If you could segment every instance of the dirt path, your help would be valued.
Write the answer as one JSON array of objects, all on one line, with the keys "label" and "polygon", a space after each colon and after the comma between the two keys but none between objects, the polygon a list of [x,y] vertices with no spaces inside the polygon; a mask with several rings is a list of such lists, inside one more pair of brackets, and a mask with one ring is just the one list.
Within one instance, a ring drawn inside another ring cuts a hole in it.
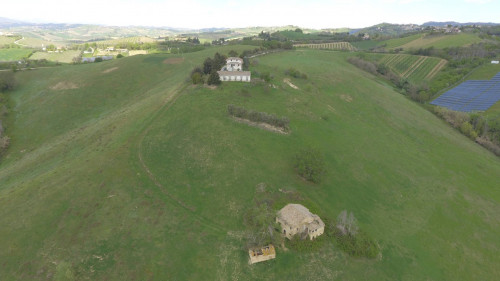
[{"label": "dirt path", "polygon": [[20,39],[15,41],[14,44],[21,46],[25,46],[23,47],[27,46],[27,45],[19,43],[19,41],[24,40],[22,39],[26,39],[23,37]]},{"label": "dirt path", "polygon": [[175,102],[180,95],[181,91],[187,86],[181,85],[173,91],[173,93],[166,98],[161,106],[157,111],[152,113],[152,117],[148,124],[142,131],[137,142],[138,159],[142,169],[145,171],[149,178],[159,190],[171,200],[174,204],[190,213],[194,218],[196,220],[201,224],[211,229],[216,232],[223,233],[227,233],[227,230],[223,229],[220,225],[196,213],[196,208],[187,204],[169,192],[167,187],[160,183],[145,162],[141,151],[143,142],[145,138],[161,114],[168,110]]},{"label": "dirt path", "polygon": [[284,82],[294,89],[298,89],[297,90],[300,88],[298,87],[292,83],[291,82],[289,78],[284,78],[283,81]]}]

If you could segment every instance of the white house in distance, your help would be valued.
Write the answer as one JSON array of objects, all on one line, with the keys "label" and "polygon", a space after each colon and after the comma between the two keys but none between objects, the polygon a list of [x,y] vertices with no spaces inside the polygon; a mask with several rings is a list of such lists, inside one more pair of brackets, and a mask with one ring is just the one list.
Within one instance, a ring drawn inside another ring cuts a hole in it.
[{"label": "white house in distance", "polygon": [[221,70],[217,72],[219,75],[221,81],[236,81],[251,82],[251,71],[242,71],[242,67],[243,61],[241,58],[235,57],[229,57],[226,61],[226,65]]},{"label": "white house in distance", "polygon": [[492,59],[491,64],[499,64],[500,62],[500,61],[496,60],[497,61],[493,60]]}]

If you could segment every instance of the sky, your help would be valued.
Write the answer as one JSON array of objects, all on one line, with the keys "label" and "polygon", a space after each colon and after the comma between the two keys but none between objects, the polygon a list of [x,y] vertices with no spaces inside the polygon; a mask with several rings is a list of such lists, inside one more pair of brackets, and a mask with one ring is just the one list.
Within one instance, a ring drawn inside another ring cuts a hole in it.
[{"label": "sky", "polygon": [[148,26],[190,28],[229,27],[276,26],[293,25],[305,28],[335,28],[348,27],[353,28],[369,26],[384,22],[403,24],[412,23],[421,24],[427,21],[488,22],[500,22],[500,0],[299,0],[278,1],[266,0],[174,0],[104,0],[62,1],[19,0],[15,1],[4,1],[0,6],[0,17],[39,23],[72,23],[95,24],[118,26]]}]

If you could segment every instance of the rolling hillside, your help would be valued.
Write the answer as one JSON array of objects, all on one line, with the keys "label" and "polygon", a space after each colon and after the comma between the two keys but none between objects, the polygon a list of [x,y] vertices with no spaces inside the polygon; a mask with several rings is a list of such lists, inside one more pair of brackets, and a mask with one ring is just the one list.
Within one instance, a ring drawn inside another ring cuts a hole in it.
[{"label": "rolling hillside", "polygon": [[[364,280],[494,280],[499,274],[500,192],[497,188],[500,160],[450,127],[430,113],[394,91],[382,81],[357,69],[346,61],[348,52],[325,52],[307,49],[261,56],[253,70],[272,73],[271,87],[265,83],[226,83],[215,89],[185,84],[192,68],[217,51],[227,54],[232,48],[240,52],[249,47],[229,46],[184,55],[180,60],[170,55],[137,56],[106,62],[18,72],[19,88],[11,94],[14,105],[8,127],[12,145],[0,164],[0,273],[3,280]],[[344,209],[353,211],[364,230],[376,239],[382,249],[382,257],[373,260],[351,258],[329,243],[315,253],[300,253],[278,247],[276,260],[248,266],[244,217],[259,196],[274,196],[297,202],[307,202],[323,217],[335,217]],[[281,135],[236,122],[227,115],[227,104],[288,117],[292,134]],[[319,149],[325,156],[328,174],[321,184],[311,185],[295,174],[291,162],[296,151],[309,146]],[[295,89],[284,82],[284,71],[292,66],[308,75],[308,79],[292,79]]]}]

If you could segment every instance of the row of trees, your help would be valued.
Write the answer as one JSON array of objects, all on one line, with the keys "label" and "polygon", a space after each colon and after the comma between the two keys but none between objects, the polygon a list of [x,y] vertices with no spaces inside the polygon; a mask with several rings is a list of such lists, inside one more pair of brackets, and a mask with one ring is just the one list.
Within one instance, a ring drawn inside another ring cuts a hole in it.
[{"label": "row of trees", "polygon": [[254,122],[261,123],[265,123],[282,129],[288,132],[289,128],[289,119],[286,117],[278,117],[273,114],[268,114],[264,112],[259,112],[250,110],[230,104],[228,107],[228,114],[235,117],[245,119]]}]

